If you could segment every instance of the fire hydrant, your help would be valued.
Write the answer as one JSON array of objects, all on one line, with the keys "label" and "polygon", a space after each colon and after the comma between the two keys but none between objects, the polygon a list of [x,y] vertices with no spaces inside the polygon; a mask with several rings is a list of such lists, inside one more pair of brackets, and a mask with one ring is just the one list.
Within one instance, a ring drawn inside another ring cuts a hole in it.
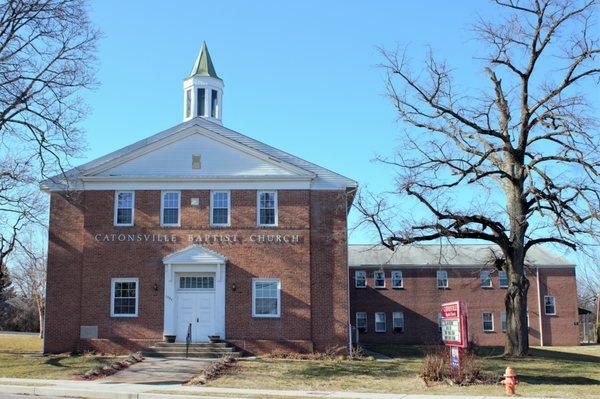
[{"label": "fire hydrant", "polygon": [[505,379],[500,382],[501,384],[505,386],[506,392],[506,394],[511,396],[515,395],[515,388],[518,383],[519,383],[517,379],[517,375],[514,370],[510,367],[507,367],[504,375]]}]

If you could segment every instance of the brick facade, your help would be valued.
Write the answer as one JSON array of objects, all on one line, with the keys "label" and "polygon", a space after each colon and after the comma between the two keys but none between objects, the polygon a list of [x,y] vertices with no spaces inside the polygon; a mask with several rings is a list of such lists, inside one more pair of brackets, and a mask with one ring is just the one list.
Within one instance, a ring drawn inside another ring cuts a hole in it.
[{"label": "brick facade", "polygon": [[[386,283],[384,288],[374,288],[373,272],[379,269],[355,267],[350,269],[350,278],[351,318],[354,326],[356,312],[367,312],[368,331],[360,335],[360,343],[373,343],[430,344],[441,342],[437,317],[442,303],[460,300],[466,303],[468,311],[469,339],[480,345],[488,345],[499,346],[504,345],[505,335],[501,330],[501,314],[504,310],[504,298],[507,288],[500,288],[498,274],[492,274],[492,288],[481,288],[480,275],[480,268],[440,268],[448,272],[449,287],[445,289],[437,289],[436,268],[427,267],[419,268],[395,268],[391,267],[385,269]],[[543,338],[545,345],[579,345],[577,304],[574,268],[539,268],[541,293],[538,287],[536,274],[529,275],[530,285],[528,296],[528,304],[531,345],[540,345],[540,323],[538,298],[541,299]],[[392,332],[392,312],[404,312],[405,332]],[[545,316],[543,298],[546,295],[556,296],[556,316]],[[387,332],[375,332],[374,312],[386,312]],[[493,312],[494,332],[483,332],[482,312]],[[365,270],[367,274],[367,288],[355,288],[354,275],[356,270]],[[392,288],[391,274],[393,270],[401,270],[403,277],[403,288]]]},{"label": "brick facade", "polygon": [[[89,349],[111,352],[122,352],[141,348],[163,339],[164,275],[163,257],[190,245],[188,235],[227,234],[247,237],[252,234],[291,234],[300,236],[299,242],[291,244],[271,243],[210,243],[202,245],[226,256],[225,331],[228,340],[251,353],[264,353],[276,348],[298,351],[321,350],[331,346],[343,347],[348,343],[346,194],[342,191],[278,190],[278,227],[256,228],[256,190],[231,190],[231,227],[214,228],[209,225],[209,190],[181,190],[181,227],[160,227],[160,190],[138,190],[135,194],[135,227],[117,227],[113,225],[114,191],[84,191],[67,197],[63,192],[51,192],[48,279],[45,352],[60,352]],[[252,277],[281,278],[281,318],[252,318]],[[110,317],[111,277],[135,277],[139,278],[139,317]],[[156,234],[175,235],[178,242],[98,242],[95,234]],[[80,326],[98,326],[98,339],[80,340]],[[200,199],[200,207],[189,205],[193,197]]]}]

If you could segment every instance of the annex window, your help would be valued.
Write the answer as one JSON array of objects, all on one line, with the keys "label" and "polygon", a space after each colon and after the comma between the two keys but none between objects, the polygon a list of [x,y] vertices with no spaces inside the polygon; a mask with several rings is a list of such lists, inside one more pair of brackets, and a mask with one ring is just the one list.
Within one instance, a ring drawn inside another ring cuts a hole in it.
[{"label": "annex window", "polygon": [[192,98],[191,100],[192,94],[192,93],[190,89],[189,89],[187,90],[186,91],[186,97],[185,102],[186,100],[185,112],[186,118],[189,118],[191,115],[191,104]]},{"label": "annex window", "polygon": [[227,191],[212,191],[211,194],[211,225],[216,226],[230,226],[230,193]]},{"label": "annex window", "polygon": [[280,279],[253,279],[253,302],[252,313],[253,317],[280,317]]},{"label": "annex window", "polygon": [[480,277],[481,287],[484,288],[493,288],[491,276],[489,271],[481,271],[480,273]]},{"label": "annex window", "polygon": [[438,270],[436,275],[437,277],[437,288],[448,288],[448,275],[447,271],[439,270]]},{"label": "annex window", "polygon": [[555,297],[553,296],[544,296],[544,300],[545,314],[548,315],[556,315],[555,302]]},{"label": "annex window", "polygon": [[361,333],[365,333],[367,330],[367,313],[365,312],[357,312],[356,315],[356,327]]},{"label": "annex window", "polygon": [[404,332],[405,326],[404,320],[404,316],[403,312],[393,312],[393,331],[396,332]]},{"label": "annex window", "polygon": [[259,191],[257,200],[258,224],[260,226],[277,226],[277,191]]},{"label": "annex window", "polygon": [[439,312],[437,314],[437,319],[438,329],[441,334],[442,331],[442,314],[443,313]]},{"label": "annex window", "polygon": [[214,289],[214,276],[180,276],[179,281],[179,289]]},{"label": "annex window", "polygon": [[383,271],[376,271],[373,273],[374,281],[374,287],[377,288],[385,288],[385,272]]},{"label": "annex window", "polygon": [[395,288],[403,288],[403,278],[402,271],[392,271],[391,278],[392,276],[392,287]]},{"label": "annex window", "polygon": [[162,192],[161,217],[161,225],[166,226],[179,226],[180,222],[180,192],[176,191],[166,191]]},{"label": "annex window", "polygon": [[216,90],[212,90],[211,93],[211,117],[216,118],[217,114],[218,100],[218,93]]},{"label": "annex window", "polygon": [[197,115],[200,116],[206,116],[205,103],[206,97],[204,88],[201,88],[197,89]]},{"label": "annex window", "polygon": [[498,275],[499,277],[499,284],[500,288],[507,288],[508,286],[508,282],[507,273],[504,271],[499,271]]},{"label": "annex window", "polygon": [[355,271],[355,287],[358,288],[365,288],[367,285],[366,271]]},{"label": "annex window", "polygon": [[114,224],[117,226],[133,226],[134,222],[134,207],[135,195],[133,191],[116,191],[115,194],[115,205]]},{"label": "annex window", "polygon": [[492,312],[483,312],[482,315],[483,327],[483,331],[485,332],[489,332],[494,331],[494,327],[493,314]]},{"label": "annex window", "polygon": [[375,332],[386,332],[386,314],[383,312],[379,312],[375,313]]},{"label": "annex window", "polygon": [[111,317],[138,317],[138,304],[139,282],[139,278],[113,278],[111,281]]},{"label": "annex window", "polygon": [[500,313],[501,325],[501,330],[502,332],[506,332],[507,330],[507,316],[506,312],[502,312]]}]

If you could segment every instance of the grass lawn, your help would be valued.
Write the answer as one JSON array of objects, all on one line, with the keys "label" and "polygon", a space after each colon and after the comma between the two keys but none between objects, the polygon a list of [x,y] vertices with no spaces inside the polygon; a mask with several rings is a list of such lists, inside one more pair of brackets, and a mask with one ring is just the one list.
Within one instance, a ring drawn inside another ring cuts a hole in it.
[{"label": "grass lawn", "polygon": [[0,377],[59,379],[69,379],[76,375],[98,366],[110,364],[114,359],[113,357],[83,356],[55,355],[49,356],[40,356],[41,346],[41,341],[38,336],[34,335],[6,334],[0,333]]},{"label": "grass lawn", "polygon": [[[465,387],[459,387],[440,384],[427,388],[418,376],[423,355],[416,347],[389,346],[378,348],[381,352],[396,356],[394,360],[381,362],[369,361],[305,361],[270,359],[242,360],[236,372],[211,382],[206,386],[223,387],[288,389],[368,391],[372,392],[475,395],[503,395],[504,387],[500,385],[477,385]],[[482,348],[479,353],[481,366],[486,372],[501,376],[508,364],[516,369],[521,382],[516,389],[520,395],[579,398],[600,398],[600,346],[583,346],[581,347],[566,347],[536,348],[532,349],[533,356],[523,359],[506,359],[501,356],[501,348]]]}]

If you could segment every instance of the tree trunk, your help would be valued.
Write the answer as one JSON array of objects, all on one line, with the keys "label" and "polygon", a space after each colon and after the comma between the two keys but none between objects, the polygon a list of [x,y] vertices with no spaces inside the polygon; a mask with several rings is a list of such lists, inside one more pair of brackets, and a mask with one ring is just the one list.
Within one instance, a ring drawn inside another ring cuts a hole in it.
[{"label": "tree trunk", "polygon": [[507,157],[507,163],[506,168],[512,175],[510,182],[504,183],[507,195],[507,207],[510,223],[510,244],[505,253],[506,258],[505,269],[509,280],[509,284],[505,298],[507,328],[504,354],[508,356],[527,356],[529,349],[527,318],[527,295],[530,283],[525,274],[525,237],[528,224],[527,223],[523,191],[522,156],[510,152]]},{"label": "tree trunk", "polygon": [[36,302],[37,312],[38,310],[39,326],[39,335],[40,339],[44,339],[44,328],[45,330],[44,321],[44,307],[43,300],[38,298],[35,302]]},{"label": "tree trunk", "polygon": [[[507,273],[509,277],[509,286],[505,298],[505,302],[507,327],[504,356],[527,356],[529,349],[529,333],[527,323],[527,293],[530,285],[529,281],[523,272],[523,266],[522,264],[519,272],[509,270]],[[511,265],[509,269],[515,267]]]}]

